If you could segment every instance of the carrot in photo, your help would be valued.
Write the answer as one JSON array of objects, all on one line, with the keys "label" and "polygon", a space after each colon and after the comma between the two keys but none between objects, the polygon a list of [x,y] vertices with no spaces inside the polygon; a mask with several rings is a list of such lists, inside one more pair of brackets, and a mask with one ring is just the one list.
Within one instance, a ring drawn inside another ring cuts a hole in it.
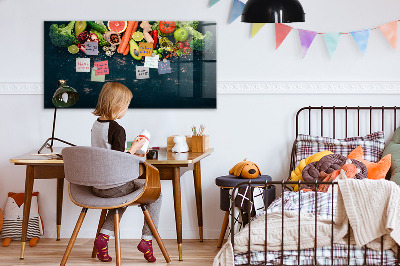
[{"label": "carrot in photo", "polygon": [[129,45],[127,45],[125,51],[124,49],[123,55],[127,55],[128,54],[130,49]]},{"label": "carrot in photo", "polygon": [[133,32],[136,31],[138,23],[138,21],[128,21],[127,29],[123,35],[121,42],[117,50],[118,53],[124,53],[130,39],[131,39],[132,35]]}]

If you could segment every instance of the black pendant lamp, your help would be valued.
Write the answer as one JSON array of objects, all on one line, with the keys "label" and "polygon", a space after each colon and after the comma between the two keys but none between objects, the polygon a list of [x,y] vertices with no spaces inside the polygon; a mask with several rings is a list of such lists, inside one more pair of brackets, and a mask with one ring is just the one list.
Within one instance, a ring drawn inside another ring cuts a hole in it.
[{"label": "black pendant lamp", "polygon": [[248,0],[243,9],[241,21],[249,23],[282,23],[301,22],[305,22],[305,16],[303,8],[301,4],[298,0]]}]

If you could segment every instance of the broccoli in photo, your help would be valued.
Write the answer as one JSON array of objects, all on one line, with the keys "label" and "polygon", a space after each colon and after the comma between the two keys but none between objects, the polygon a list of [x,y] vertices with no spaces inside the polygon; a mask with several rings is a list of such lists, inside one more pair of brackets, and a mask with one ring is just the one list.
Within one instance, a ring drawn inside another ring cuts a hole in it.
[{"label": "broccoli in photo", "polygon": [[75,21],[72,21],[66,26],[54,24],[51,25],[50,28],[49,36],[52,43],[56,46],[63,47],[67,47],[77,42],[75,35],[73,34],[74,30]]}]

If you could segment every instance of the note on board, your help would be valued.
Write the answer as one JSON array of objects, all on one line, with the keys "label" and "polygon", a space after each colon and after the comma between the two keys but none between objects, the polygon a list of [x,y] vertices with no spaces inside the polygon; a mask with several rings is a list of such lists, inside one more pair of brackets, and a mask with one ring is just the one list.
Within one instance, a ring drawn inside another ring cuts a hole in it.
[{"label": "note on board", "polygon": [[170,61],[168,60],[162,60],[164,61],[159,61],[158,64],[158,72],[161,76],[161,74],[166,74],[171,73]]},{"label": "note on board", "polygon": [[148,67],[140,66],[136,66],[136,79],[146,79],[150,78],[149,73],[149,69]]},{"label": "note on board", "polygon": [[76,58],[76,72],[90,72],[90,58]]},{"label": "note on board", "polygon": [[149,56],[151,57],[153,50],[153,43],[146,43],[140,42],[139,45],[139,56]]},{"label": "note on board", "polygon": [[96,82],[105,82],[105,75],[96,75],[95,73],[97,68],[95,67],[93,67],[91,71],[91,81]]},{"label": "note on board", "polygon": [[93,63],[95,64],[93,65],[97,67],[95,74],[98,75],[104,75],[109,74],[108,60],[105,60],[103,61]]},{"label": "note on board", "polygon": [[158,56],[150,57],[151,56],[147,56],[145,57],[145,61],[144,65],[145,67],[154,68],[158,68],[158,64],[159,58]]},{"label": "note on board", "polygon": [[98,47],[98,42],[85,42],[85,53],[88,55],[97,55],[99,54]]}]

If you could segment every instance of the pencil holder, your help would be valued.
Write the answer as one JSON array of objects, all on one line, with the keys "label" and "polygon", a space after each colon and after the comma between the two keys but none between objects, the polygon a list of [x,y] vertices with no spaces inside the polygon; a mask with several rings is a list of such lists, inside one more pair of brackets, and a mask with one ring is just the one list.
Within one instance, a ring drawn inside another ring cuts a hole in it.
[{"label": "pencil holder", "polygon": [[192,136],[191,147],[192,148],[191,151],[194,152],[204,152],[208,150],[209,148],[209,136],[207,135],[203,135],[201,136]]}]

